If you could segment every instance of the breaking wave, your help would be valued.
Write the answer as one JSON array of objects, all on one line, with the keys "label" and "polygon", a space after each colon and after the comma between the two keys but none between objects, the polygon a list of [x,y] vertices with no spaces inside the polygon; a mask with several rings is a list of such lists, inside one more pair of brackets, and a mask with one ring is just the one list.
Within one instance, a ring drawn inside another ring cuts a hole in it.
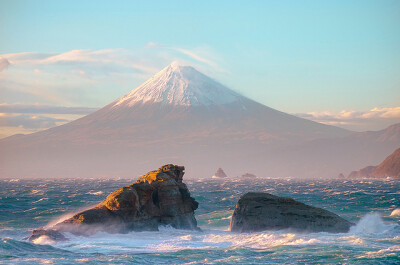
[{"label": "breaking wave", "polygon": [[350,232],[356,234],[378,234],[385,233],[392,229],[396,226],[399,226],[396,224],[385,224],[380,214],[376,213],[368,213],[360,219],[358,223],[355,226],[351,227]]}]

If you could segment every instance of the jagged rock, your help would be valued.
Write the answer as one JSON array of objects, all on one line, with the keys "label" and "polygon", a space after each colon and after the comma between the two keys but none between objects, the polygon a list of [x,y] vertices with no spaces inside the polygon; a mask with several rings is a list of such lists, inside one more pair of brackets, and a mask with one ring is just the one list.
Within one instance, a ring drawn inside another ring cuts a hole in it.
[{"label": "jagged rock", "polygon": [[255,232],[267,230],[272,230],[291,229],[296,231],[311,232],[331,232],[335,233],[342,232],[348,232],[350,228],[353,224],[335,214],[323,209],[310,206],[290,198],[276,196],[266,193],[248,192],[239,199],[231,219],[230,227],[230,231],[239,232]]},{"label": "jagged rock", "polygon": [[[180,229],[193,229],[198,230],[197,223],[193,212],[198,208],[198,203],[190,195],[188,188],[182,181],[184,173],[184,167],[170,164],[161,167],[142,176],[133,184],[119,189],[108,195],[106,199],[101,202],[96,206],[88,210],[76,214],[72,217],[62,222],[55,225],[52,230],[60,232],[69,232],[82,235],[89,235],[99,231],[104,231],[112,233],[125,233],[131,231],[157,231],[159,225],[170,225],[175,228]],[[35,230],[29,239],[39,235]]]},{"label": "jagged rock", "polygon": [[228,177],[225,173],[222,168],[218,168],[218,169],[212,178],[226,178]]}]

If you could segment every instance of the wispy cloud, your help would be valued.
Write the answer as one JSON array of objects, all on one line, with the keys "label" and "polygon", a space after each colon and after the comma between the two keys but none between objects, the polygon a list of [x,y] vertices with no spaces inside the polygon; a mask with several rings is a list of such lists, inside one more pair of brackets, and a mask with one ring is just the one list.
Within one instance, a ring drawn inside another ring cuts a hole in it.
[{"label": "wispy cloud", "polygon": [[212,51],[210,47],[198,47],[191,49],[173,46],[169,46],[152,42],[150,42],[143,47],[146,49],[155,49],[164,50],[161,52],[153,52],[152,56],[147,56],[145,53],[135,52],[125,49],[80,50],[73,50],[61,53],[45,53],[29,52],[6,54],[1,55],[0,62],[0,69],[6,67],[10,64],[14,66],[71,66],[90,67],[94,70],[102,69],[103,71],[114,72],[120,72],[122,69],[152,74],[160,70],[160,67],[164,66],[177,59],[185,60],[185,58],[192,63],[202,63],[217,69],[222,69],[211,57],[216,57],[216,53]]},{"label": "wispy cloud", "polygon": [[2,103],[0,106],[0,113],[17,113],[22,114],[20,113],[39,114],[72,114],[85,115],[93,112],[97,110],[97,108],[79,107],[73,107],[53,106],[34,104],[33,105],[27,104],[16,103],[12,104]]},{"label": "wispy cloud", "polygon": [[0,115],[0,127],[18,127],[22,129],[30,130],[45,129],[56,126],[69,121],[70,120],[49,117],[40,115],[18,114],[5,114]]},{"label": "wispy cloud", "polygon": [[316,112],[300,113],[294,115],[308,119],[318,122],[331,125],[339,126],[350,129],[355,129],[362,130],[363,126],[367,129],[381,129],[392,124],[400,122],[400,107],[393,107],[389,108],[374,108],[370,110],[365,111],[343,110],[339,112],[324,111],[320,112]]},{"label": "wispy cloud", "polygon": [[145,48],[150,49],[157,49],[168,52],[172,52],[170,56],[178,57],[182,57],[181,59],[185,59],[190,63],[199,64],[204,64],[208,67],[214,71],[226,73],[229,72],[221,66],[221,59],[211,48],[206,46],[196,47],[191,49],[173,46],[166,45],[154,42],[150,42],[145,45]]},{"label": "wispy cloud", "polygon": [[217,62],[218,55],[210,47],[204,46],[192,48],[173,47],[151,42],[144,47],[135,50],[121,49],[81,50],[73,50],[60,53],[52,53],[28,52],[4,54],[0,55],[0,76],[1,98],[2,102],[21,102],[27,104],[36,103],[54,105],[71,105],[102,106],[130,91],[174,60],[182,61],[198,68],[207,74],[214,73],[223,73],[224,69]]},{"label": "wispy cloud", "polygon": [[1,132],[0,139],[15,134],[28,134],[60,125],[74,120],[93,112],[98,109],[83,107],[72,107],[50,106],[35,104],[37,105],[13,104],[4,104],[0,104],[0,130]]},{"label": "wispy cloud", "polygon": [[102,50],[73,50],[62,53],[43,53],[29,52],[9,54],[3,54],[2,57],[13,65],[18,66],[44,66],[48,65],[59,66],[71,66],[92,67],[95,69],[101,69],[111,71],[120,71],[122,67],[134,71],[150,73],[155,72],[155,68],[138,62],[141,61],[135,54],[124,49],[104,49]]}]

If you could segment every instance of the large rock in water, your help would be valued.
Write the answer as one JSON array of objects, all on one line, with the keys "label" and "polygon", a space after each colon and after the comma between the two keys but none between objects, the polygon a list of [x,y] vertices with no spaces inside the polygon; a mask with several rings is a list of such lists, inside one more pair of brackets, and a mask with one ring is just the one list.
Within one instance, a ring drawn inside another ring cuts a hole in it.
[{"label": "large rock in water", "polygon": [[344,232],[348,232],[350,228],[353,224],[335,214],[323,209],[310,206],[290,198],[276,196],[266,193],[249,192],[242,196],[239,200],[233,213],[230,225],[230,231],[239,232],[255,232],[267,230],[272,230],[291,229],[296,231],[311,232],[331,232],[335,233]]},{"label": "large rock in water", "polygon": [[[99,231],[104,231],[112,233],[125,233],[131,231],[157,231],[159,225],[170,225],[175,228],[180,229],[199,229],[193,212],[198,208],[198,203],[190,195],[188,188],[182,181],[184,173],[184,167],[170,164],[161,167],[142,176],[134,183],[128,186],[120,188],[109,195],[95,207],[76,214],[72,217],[52,227],[52,231],[67,232],[82,235],[89,235]],[[34,231],[29,239],[36,238],[35,231],[40,231],[44,234],[43,229]]]}]

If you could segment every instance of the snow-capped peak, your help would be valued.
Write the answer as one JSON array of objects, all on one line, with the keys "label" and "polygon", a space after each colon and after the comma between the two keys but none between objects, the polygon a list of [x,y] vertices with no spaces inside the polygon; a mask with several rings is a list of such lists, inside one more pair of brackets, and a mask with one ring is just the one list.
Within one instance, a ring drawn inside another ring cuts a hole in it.
[{"label": "snow-capped peak", "polygon": [[241,96],[237,93],[199,72],[194,68],[190,66],[184,66],[175,61],[148,80],[117,101],[113,106],[132,106],[138,103],[158,103],[174,105],[183,105],[187,106],[194,105],[216,105],[225,104],[238,101]]}]

